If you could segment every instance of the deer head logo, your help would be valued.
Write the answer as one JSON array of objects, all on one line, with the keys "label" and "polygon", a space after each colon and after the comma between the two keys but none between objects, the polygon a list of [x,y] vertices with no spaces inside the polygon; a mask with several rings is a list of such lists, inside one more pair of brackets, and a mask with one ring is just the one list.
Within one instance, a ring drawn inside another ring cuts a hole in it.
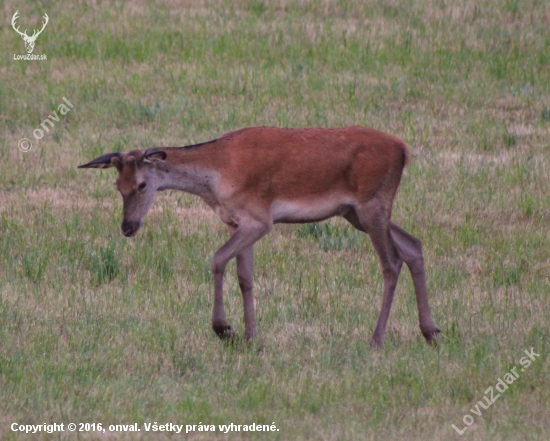
[{"label": "deer head logo", "polygon": [[17,33],[21,35],[25,43],[25,47],[28,54],[30,54],[34,51],[35,41],[40,34],[46,26],[49,20],[49,18],[47,14],[44,15],[45,22],[43,22],[42,28],[38,31],[34,30],[32,36],[27,35],[27,29],[23,32],[19,31],[19,27],[16,27],[16,21],[19,17],[19,11],[16,11],[12,18],[12,22],[11,23],[13,28]]}]

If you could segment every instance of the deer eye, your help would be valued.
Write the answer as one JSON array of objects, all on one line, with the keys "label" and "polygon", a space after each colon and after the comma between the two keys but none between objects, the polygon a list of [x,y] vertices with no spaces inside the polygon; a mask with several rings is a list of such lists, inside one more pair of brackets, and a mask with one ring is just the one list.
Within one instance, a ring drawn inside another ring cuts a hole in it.
[{"label": "deer eye", "polygon": [[145,189],[147,184],[145,183],[147,182],[142,182],[142,183],[138,185],[138,190],[140,190],[140,191]]}]

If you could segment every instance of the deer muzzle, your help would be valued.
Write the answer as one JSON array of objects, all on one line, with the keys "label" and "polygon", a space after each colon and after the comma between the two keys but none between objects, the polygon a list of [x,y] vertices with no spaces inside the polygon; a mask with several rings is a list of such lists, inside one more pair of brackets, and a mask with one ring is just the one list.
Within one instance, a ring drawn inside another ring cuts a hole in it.
[{"label": "deer muzzle", "polygon": [[136,235],[139,230],[141,226],[141,222],[129,221],[123,221],[121,225],[121,230],[123,235],[127,237],[132,237]]}]

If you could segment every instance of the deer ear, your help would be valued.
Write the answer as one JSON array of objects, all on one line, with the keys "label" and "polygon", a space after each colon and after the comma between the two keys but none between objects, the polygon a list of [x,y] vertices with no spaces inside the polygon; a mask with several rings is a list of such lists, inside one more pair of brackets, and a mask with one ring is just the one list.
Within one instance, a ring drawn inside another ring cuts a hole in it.
[{"label": "deer ear", "polygon": [[78,166],[78,168],[109,168],[116,164],[111,160],[116,159],[120,163],[120,153],[110,153],[99,157],[86,164]]},{"label": "deer ear", "polygon": [[146,151],[143,156],[143,160],[147,162],[153,163],[165,160],[167,156],[166,152],[156,148],[151,148]]}]

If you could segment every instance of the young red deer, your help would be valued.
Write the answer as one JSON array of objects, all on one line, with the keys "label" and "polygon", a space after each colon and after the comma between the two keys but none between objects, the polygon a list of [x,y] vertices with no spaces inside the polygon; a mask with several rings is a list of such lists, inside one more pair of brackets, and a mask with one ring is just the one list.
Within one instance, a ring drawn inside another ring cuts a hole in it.
[{"label": "young red deer", "polygon": [[429,308],[421,242],[391,221],[392,204],[408,157],[407,147],[399,138],[370,128],[356,127],[329,129],[287,129],[268,127],[254,127],[228,133],[215,140],[185,147],[157,148],[120,153],[108,153],[78,168],[107,168],[115,165],[118,171],[116,185],[123,198],[122,233],[129,238],[136,235],[157,191],[169,189],[181,190],[200,196],[228,227],[232,237],[214,254],[211,267],[215,284],[212,324],[214,330],[221,339],[232,339],[234,334],[226,319],[223,301],[223,276],[228,261],[236,257],[238,278],[244,304],[245,339],[252,340],[256,335],[253,293],[253,244],[272,230],[275,223],[303,223],[319,221],[341,215],[357,229],[368,234],[380,259],[384,281],[384,292],[381,310],[371,342],[375,347],[382,344],[398,278],[403,262],[407,263],[412,276],[418,305],[420,328],[427,341],[432,343],[439,332],[432,318]]}]

